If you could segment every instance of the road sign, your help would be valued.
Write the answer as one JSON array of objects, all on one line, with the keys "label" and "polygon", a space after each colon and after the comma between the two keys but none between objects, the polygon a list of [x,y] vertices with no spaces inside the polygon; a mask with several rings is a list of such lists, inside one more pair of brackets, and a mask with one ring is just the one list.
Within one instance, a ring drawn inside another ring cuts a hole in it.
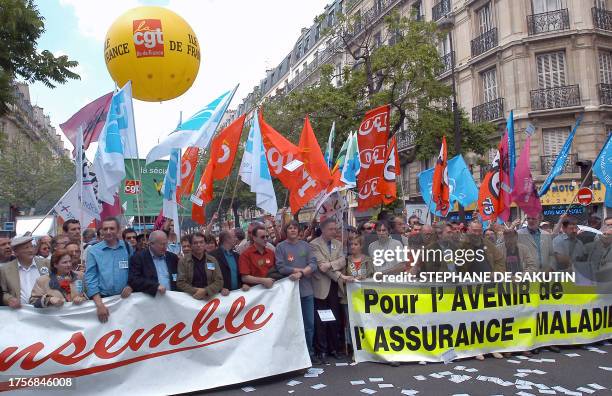
[{"label": "road sign", "polygon": [[578,192],[577,198],[579,203],[584,206],[587,206],[592,202],[593,198],[593,193],[591,189],[586,187],[582,187]]},{"label": "road sign", "polygon": [[4,226],[3,230],[8,231],[15,231],[15,223],[13,222],[4,222]]}]

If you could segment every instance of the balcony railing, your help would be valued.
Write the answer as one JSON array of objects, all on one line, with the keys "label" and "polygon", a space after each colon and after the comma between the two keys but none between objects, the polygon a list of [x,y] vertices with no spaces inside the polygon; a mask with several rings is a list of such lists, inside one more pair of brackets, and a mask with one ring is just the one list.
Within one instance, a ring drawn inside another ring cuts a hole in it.
[{"label": "balcony railing", "polygon": [[598,84],[598,90],[599,94],[600,104],[611,105],[612,105],[612,84]]},{"label": "balcony railing", "polygon": [[442,62],[443,64],[443,68],[440,72],[440,74],[442,74],[452,69],[452,60],[454,56],[454,51],[452,51],[442,56],[441,57]]},{"label": "balcony railing", "polygon": [[[580,171],[578,167],[575,163],[578,159],[578,154],[569,154],[562,171],[562,173],[579,173]],[[552,168],[557,157],[557,155],[549,155],[547,156],[541,156],[541,174],[544,175],[548,175],[548,174]]]},{"label": "balcony railing", "polygon": [[498,33],[497,28],[493,28],[479,36],[471,41],[471,53],[473,57],[480,55],[493,48],[497,47],[498,43]]},{"label": "balcony railing", "polygon": [[612,12],[604,9],[593,7],[592,12],[593,21],[595,28],[601,29],[603,30],[612,31]]},{"label": "balcony railing", "polygon": [[413,132],[408,130],[403,130],[397,133],[397,140],[398,152],[401,152],[406,150],[410,148],[415,145],[415,136]]},{"label": "balcony railing", "polygon": [[472,121],[475,123],[490,121],[504,117],[504,98],[498,98],[493,100],[477,106],[472,109]]},{"label": "balcony railing", "polygon": [[542,110],[577,106],[581,105],[579,85],[572,85],[570,86],[563,86],[544,89],[532,90],[531,93],[531,104],[532,110]]},{"label": "balcony railing", "polygon": [[552,11],[538,14],[530,15],[527,18],[529,35],[533,35],[548,32],[565,30],[570,28],[568,9],[559,9],[561,10]]},{"label": "balcony railing", "polygon": [[381,4],[374,4],[374,6],[362,13],[358,21],[356,21],[354,25],[352,31],[346,33],[346,39],[350,41],[361,34],[365,29],[374,23],[389,12],[396,4],[398,4],[399,0],[383,0]]},{"label": "balcony railing", "polygon": [[340,47],[340,39],[338,39],[329,46],[319,53],[317,57],[301,71],[299,75],[297,76],[287,84],[285,93],[289,93],[294,89],[299,86],[312,75],[314,71],[318,70],[322,65],[326,64],[333,55],[337,53],[337,52]]},{"label": "balcony railing", "polygon": [[451,5],[450,0],[443,0],[433,6],[432,11],[432,17],[433,21],[436,21],[440,19],[450,13],[451,9]]}]

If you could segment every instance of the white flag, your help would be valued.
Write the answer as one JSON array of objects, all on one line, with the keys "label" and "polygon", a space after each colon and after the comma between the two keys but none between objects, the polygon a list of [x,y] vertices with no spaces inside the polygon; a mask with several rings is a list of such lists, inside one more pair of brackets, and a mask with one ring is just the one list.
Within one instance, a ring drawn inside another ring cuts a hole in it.
[{"label": "white flag", "polygon": [[80,188],[76,182],[71,187],[57,203],[53,208],[58,215],[62,217],[64,221],[71,219],[81,221],[81,209],[82,211],[82,227],[85,227],[95,219],[99,219],[99,207],[95,195],[91,186],[83,186],[83,198],[79,199]]},{"label": "white flag", "polygon": [[255,111],[252,124],[247,141],[240,168],[240,176],[243,181],[250,186],[250,191],[256,194],[256,203],[258,207],[271,214],[276,215],[278,207],[266,156],[259,125],[257,111]]},{"label": "white flag", "polygon": [[98,146],[93,165],[98,183],[98,199],[112,205],[115,200],[115,195],[125,175],[124,158],[138,158],[136,147],[136,138],[133,114],[131,82],[128,82],[124,87],[113,95],[104,128],[100,136]]}]

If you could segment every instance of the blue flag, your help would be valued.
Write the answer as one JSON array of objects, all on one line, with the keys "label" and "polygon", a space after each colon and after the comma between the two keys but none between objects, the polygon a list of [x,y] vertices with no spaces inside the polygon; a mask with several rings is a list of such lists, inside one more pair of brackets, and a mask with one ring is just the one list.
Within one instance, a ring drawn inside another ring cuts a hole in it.
[{"label": "blue flag", "polygon": [[606,190],[605,203],[606,207],[612,207],[612,132],[608,134],[608,138],[606,143],[601,151],[598,155],[593,165],[593,172],[597,177],[605,186]]},{"label": "blue flag", "polygon": [[[449,199],[451,209],[456,202],[465,207],[477,201],[478,197],[478,188],[462,156],[458,155],[449,160],[447,164],[447,169],[450,191],[450,195]],[[419,175],[419,184],[422,196],[425,202],[428,206],[431,212],[438,216],[442,217],[440,212],[436,211],[436,205],[432,200],[432,192],[434,168],[423,171]]]},{"label": "blue flag", "polygon": [[509,173],[511,189],[513,189],[514,185],[514,173],[516,165],[516,159],[515,136],[513,114],[513,110],[511,110],[510,114],[507,121],[507,128],[509,144],[508,143],[509,159]]},{"label": "blue flag", "polygon": [[582,120],[583,115],[581,114],[577,120],[575,125],[564,145],[557,157],[547,177],[538,192],[538,196],[541,197],[546,194],[555,178],[562,173],[572,144],[575,133],[580,124]]}]

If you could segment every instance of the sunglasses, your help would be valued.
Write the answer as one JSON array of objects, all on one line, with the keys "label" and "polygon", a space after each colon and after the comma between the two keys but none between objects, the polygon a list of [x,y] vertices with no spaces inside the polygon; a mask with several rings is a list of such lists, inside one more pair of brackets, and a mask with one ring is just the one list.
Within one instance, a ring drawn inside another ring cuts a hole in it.
[{"label": "sunglasses", "polygon": [[367,231],[372,230],[373,230],[373,227],[365,227],[364,230],[369,230]]}]

